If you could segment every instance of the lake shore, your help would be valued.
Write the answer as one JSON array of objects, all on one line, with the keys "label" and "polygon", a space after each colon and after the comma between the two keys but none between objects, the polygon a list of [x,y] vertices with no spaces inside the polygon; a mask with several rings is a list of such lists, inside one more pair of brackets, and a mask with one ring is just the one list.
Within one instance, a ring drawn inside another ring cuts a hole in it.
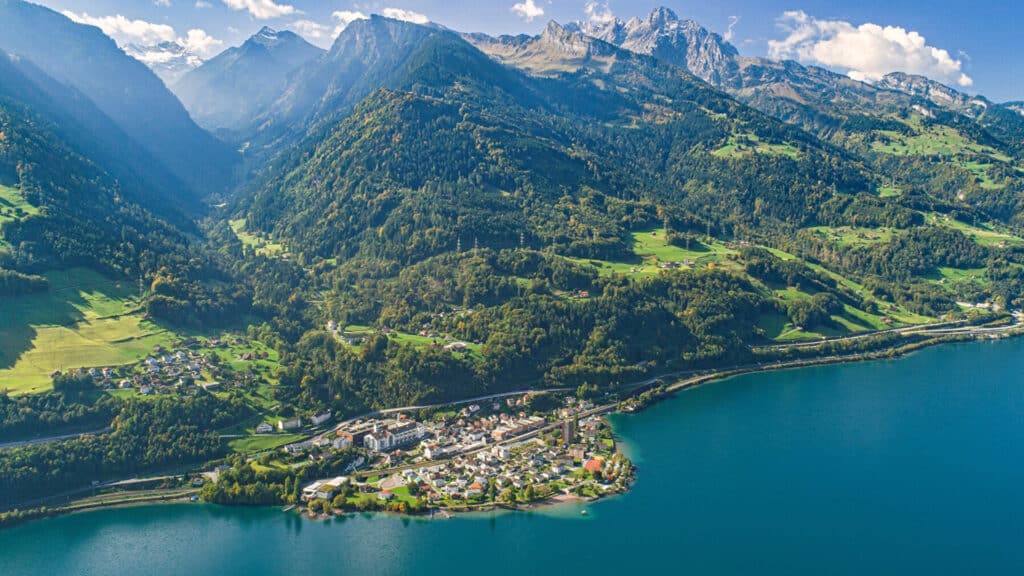
[{"label": "lake shore", "polygon": [[[945,335],[872,351],[833,356],[816,357],[716,370],[682,379],[665,386],[642,406],[629,412],[638,412],[681,391],[692,389],[747,374],[781,371],[818,366],[896,359],[920,350],[944,344],[966,342],[993,338],[983,338],[977,334],[965,333],[953,335]],[[134,497],[127,491],[123,497],[101,502],[91,502],[87,499],[75,501],[65,506],[23,512],[23,517],[13,519],[0,524],[0,529],[35,519],[107,509],[150,505],[156,503],[189,503],[188,497],[181,492],[169,490],[165,492],[154,492],[142,497]],[[628,492],[628,485],[626,489],[591,498],[567,494],[560,494],[529,503],[507,503],[491,502],[463,507],[433,507],[421,514],[386,512],[392,514],[420,517],[441,512],[453,515],[470,514],[497,510],[528,511],[570,503],[591,502]],[[619,411],[621,403],[598,406],[588,413],[604,415]],[[1019,324],[999,333],[998,339],[1020,336],[1023,332]],[[654,382],[671,376],[650,379],[646,384],[634,388],[632,393],[650,389]],[[307,514],[307,509],[299,506],[298,511]],[[630,485],[636,480],[634,471]],[[340,514],[352,514],[351,510]]]}]

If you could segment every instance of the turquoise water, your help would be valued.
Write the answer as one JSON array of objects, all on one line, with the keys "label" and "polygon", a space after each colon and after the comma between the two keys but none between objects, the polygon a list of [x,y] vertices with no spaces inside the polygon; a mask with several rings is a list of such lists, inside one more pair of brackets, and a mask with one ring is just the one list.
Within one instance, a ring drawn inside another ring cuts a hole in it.
[{"label": "turquoise water", "polygon": [[510,513],[430,520],[380,516],[357,516],[313,522],[272,509],[228,509],[203,505],[160,506],[103,511],[38,521],[0,532],[0,575],[41,574],[218,574],[222,575],[303,574],[613,574],[1008,574],[1024,572],[1024,340],[937,347],[898,361],[816,368],[747,376],[683,393],[638,415],[615,417],[615,426],[640,468],[638,482],[628,495],[589,505],[586,518],[572,505],[541,513]]}]

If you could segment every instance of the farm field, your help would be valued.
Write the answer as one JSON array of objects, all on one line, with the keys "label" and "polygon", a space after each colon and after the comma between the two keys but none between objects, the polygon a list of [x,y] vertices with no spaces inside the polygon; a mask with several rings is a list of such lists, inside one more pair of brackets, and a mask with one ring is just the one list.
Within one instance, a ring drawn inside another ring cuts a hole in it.
[{"label": "farm field", "polygon": [[568,259],[582,265],[595,267],[600,275],[607,276],[617,274],[632,277],[646,277],[655,276],[662,271],[658,264],[673,262],[680,263],[691,261],[692,265],[683,265],[684,268],[690,268],[723,265],[729,266],[734,265],[728,258],[738,252],[717,241],[698,249],[690,250],[667,243],[665,229],[660,228],[652,231],[634,232],[632,247],[637,259],[631,262],[621,262],[604,260],[573,258]]},{"label": "farm field", "polygon": [[40,392],[50,388],[50,374],[53,370],[121,365],[143,359],[157,345],[168,346],[175,334],[156,324],[144,319],[135,288],[128,283],[114,281],[88,269],[71,269],[47,273],[50,289],[44,293],[3,299],[0,303],[0,389],[5,388],[14,393]]}]

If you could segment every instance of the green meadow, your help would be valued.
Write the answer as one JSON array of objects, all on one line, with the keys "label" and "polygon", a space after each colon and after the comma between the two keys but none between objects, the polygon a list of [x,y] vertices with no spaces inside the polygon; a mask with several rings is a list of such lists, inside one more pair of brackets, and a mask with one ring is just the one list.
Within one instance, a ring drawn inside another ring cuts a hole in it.
[{"label": "green meadow", "polygon": [[750,133],[744,134],[734,134],[729,137],[726,145],[712,152],[713,156],[720,158],[738,159],[748,157],[754,154],[759,154],[779,156],[786,156],[793,159],[800,159],[800,150],[788,144],[773,144],[762,141],[757,135]]},{"label": "green meadow", "polygon": [[682,263],[688,260],[694,263],[683,268],[698,268],[721,265],[733,265],[728,256],[738,253],[717,240],[709,244],[702,243],[699,247],[695,246],[690,250],[669,244],[666,239],[665,229],[660,228],[650,231],[636,232],[632,233],[632,247],[635,257],[631,262],[574,258],[569,259],[579,264],[597,268],[598,273],[604,276],[615,274],[631,277],[644,277],[655,276],[662,271],[659,265],[672,262]]},{"label": "green meadow", "polygon": [[282,244],[269,241],[246,230],[244,219],[236,219],[229,222],[230,227],[236,236],[243,244],[252,248],[259,254],[271,257],[286,255],[287,251]]},{"label": "green meadow", "polygon": [[5,388],[15,393],[41,392],[51,388],[49,373],[55,370],[122,365],[143,359],[157,345],[169,346],[175,335],[166,329],[145,319],[138,297],[137,288],[129,282],[118,282],[86,269],[71,269],[45,274],[51,284],[45,293],[0,299],[0,390]]}]

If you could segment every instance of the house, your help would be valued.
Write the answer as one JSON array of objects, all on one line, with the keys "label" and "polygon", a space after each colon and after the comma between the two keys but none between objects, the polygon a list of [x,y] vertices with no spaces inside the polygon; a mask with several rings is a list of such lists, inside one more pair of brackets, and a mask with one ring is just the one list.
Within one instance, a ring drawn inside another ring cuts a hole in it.
[{"label": "house", "polygon": [[296,417],[288,419],[279,420],[277,426],[280,431],[289,431],[298,429],[302,427],[302,421],[300,417]]},{"label": "house", "polygon": [[332,448],[339,450],[344,449],[352,447],[353,443],[352,436],[351,434],[343,435],[340,432],[338,436],[332,443]]},{"label": "house", "polygon": [[262,422],[255,428],[256,434],[269,434],[274,431],[274,427],[270,424],[266,422]]},{"label": "house", "polygon": [[311,419],[313,426],[317,426],[323,423],[329,421],[332,417],[332,413],[329,411],[321,414],[314,415]]},{"label": "house", "polygon": [[221,384],[218,382],[209,382],[201,384],[202,388],[207,391],[216,391],[221,389]]},{"label": "house", "polygon": [[596,458],[592,458],[586,462],[584,468],[589,472],[600,472],[603,464],[602,461]]},{"label": "house", "polygon": [[468,344],[460,341],[456,341],[444,346],[444,351],[455,352],[465,352],[468,348]]},{"label": "house", "polygon": [[333,332],[338,330],[338,324],[334,320],[330,320],[327,324],[327,328],[328,330]]},{"label": "house", "polygon": [[152,386],[147,385],[143,385],[139,390],[140,394],[145,395],[150,395],[154,392]]},{"label": "house", "polygon": [[479,483],[475,482],[469,486],[466,491],[466,498],[473,498],[477,497],[481,495],[483,491],[483,486]]},{"label": "house", "polygon": [[378,494],[378,498],[382,500],[389,500],[393,498],[393,494],[388,490],[383,490]]}]

